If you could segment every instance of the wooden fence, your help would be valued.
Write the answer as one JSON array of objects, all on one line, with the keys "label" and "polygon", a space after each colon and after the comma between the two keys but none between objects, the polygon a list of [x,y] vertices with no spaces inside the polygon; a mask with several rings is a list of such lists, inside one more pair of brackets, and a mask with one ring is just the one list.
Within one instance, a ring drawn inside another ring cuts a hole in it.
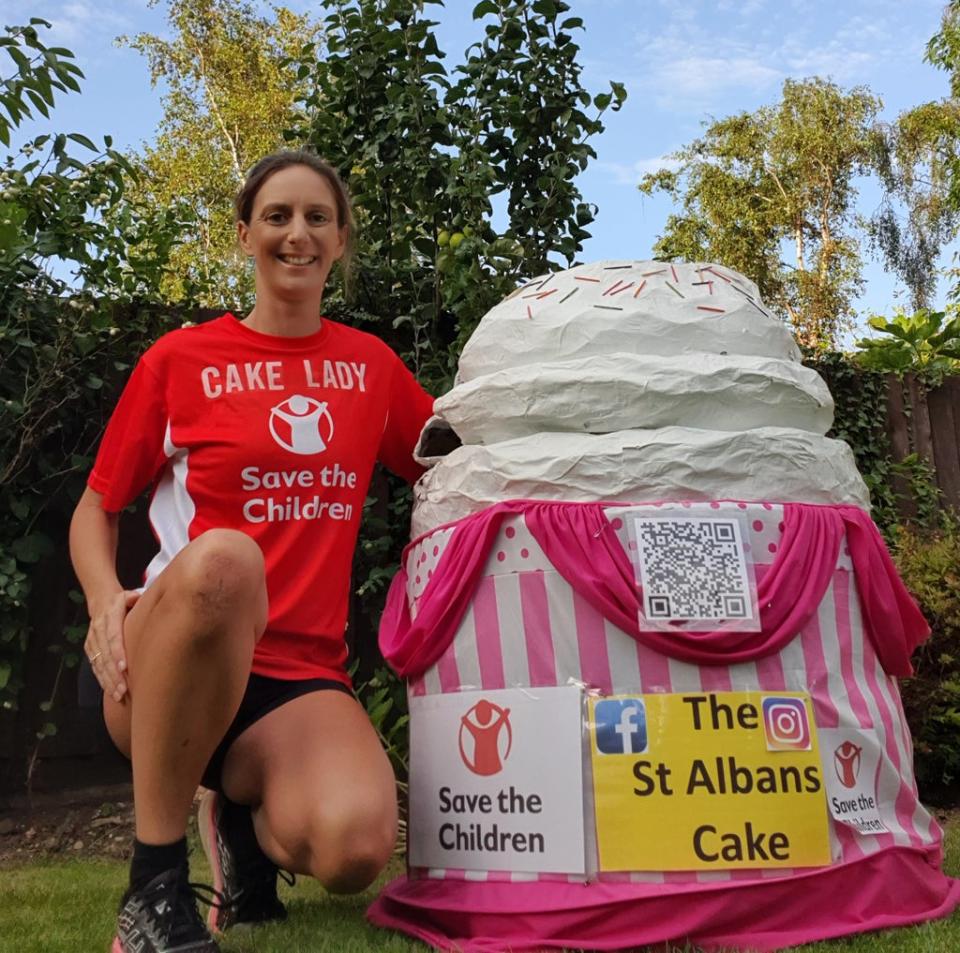
[{"label": "wooden fence", "polygon": [[[62,631],[77,609],[66,596],[76,586],[66,553],[66,530],[63,526],[63,547],[49,557],[36,574],[29,615],[33,632],[27,656],[27,685],[20,698],[20,713],[0,713],[0,793],[22,791],[26,770],[35,752],[42,756],[33,762],[35,790],[103,783],[125,773],[125,768],[100,733],[94,684],[79,677],[76,669],[63,670],[48,647],[62,643]],[[915,452],[931,464],[944,502],[960,511],[960,377],[950,379],[928,393],[911,374],[901,381],[892,375],[888,380],[887,430],[896,462]],[[135,518],[124,517],[121,527],[120,570],[124,586],[134,587],[155,546],[141,509]],[[368,603],[352,599],[349,640],[356,655],[365,661],[368,671],[376,655],[375,619]],[[37,745],[35,728],[49,717],[60,727],[57,735]],[[902,515],[907,519],[917,511],[905,483],[897,488],[903,497]],[[58,678],[55,705],[49,716],[38,712]],[[387,489],[382,485],[374,495],[385,503]]]},{"label": "wooden fence", "polygon": [[[960,377],[947,378],[939,387],[929,390],[912,374],[905,375],[902,380],[891,374],[887,380],[887,428],[894,460],[898,462],[915,452],[931,466],[943,503],[960,511]],[[903,500],[901,511],[906,519],[916,514],[915,504],[905,487],[898,487]]]}]

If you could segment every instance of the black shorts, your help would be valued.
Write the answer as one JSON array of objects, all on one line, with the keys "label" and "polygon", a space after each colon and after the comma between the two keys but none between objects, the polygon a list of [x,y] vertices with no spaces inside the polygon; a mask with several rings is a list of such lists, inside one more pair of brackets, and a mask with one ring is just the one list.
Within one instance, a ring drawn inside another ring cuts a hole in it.
[{"label": "black shorts", "polygon": [[334,690],[353,695],[351,688],[342,682],[333,679],[315,678],[296,680],[278,679],[251,673],[238,711],[212,755],[203,774],[201,782],[203,786],[221,792],[221,776],[227,754],[234,741],[248,728],[275,709],[302,695],[318,691]]}]

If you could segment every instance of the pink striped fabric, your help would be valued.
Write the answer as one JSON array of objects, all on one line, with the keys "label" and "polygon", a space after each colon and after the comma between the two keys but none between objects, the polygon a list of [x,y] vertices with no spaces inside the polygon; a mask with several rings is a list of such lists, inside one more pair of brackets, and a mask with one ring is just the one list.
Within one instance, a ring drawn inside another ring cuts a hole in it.
[{"label": "pink striped fabric", "polygon": [[[918,800],[912,771],[910,738],[895,682],[877,646],[863,631],[873,583],[862,600],[858,592],[859,572],[883,568],[883,560],[853,559],[857,578],[841,545],[818,606],[796,633],[775,651],[733,664],[701,664],[670,657],[604,618],[597,604],[558,574],[537,538],[515,521],[491,533],[474,590],[452,639],[432,665],[408,684],[412,695],[455,692],[462,689],[560,685],[574,679],[599,694],[693,691],[808,691],[817,729],[874,732],[881,751],[876,783],[887,833],[862,834],[847,823],[830,822],[833,864],[817,869],[590,873],[586,887],[576,875],[452,869],[415,870],[389,888],[370,913],[375,922],[398,928],[443,948],[485,953],[509,947],[519,950],[555,945],[606,948],[694,936],[709,949],[711,941],[733,949],[772,950],[798,942],[944,915],[960,903],[960,885],[936,871],[942,852],[942,832]],[[784,507],[722,501],[689,507],[707,515],[735,507],[748,519],[758,585],[770,571],[785,522]],[[423,573],[439,563],[458,533],[447,526],[434,537],[425,537],[407,557],[409,568],[421,567],[420,582],[404,593],[416,615],[426,588]],[[626,551],[629,541],[621,519],[605,524]],[[887,589],[879,601],[890,612],[906,612]],[[647,917],[636,904],[653,904]],[[695,929],[688,911],[698,909]],[[905,889],[907,870],[914,889]]]},{"label": "pink striped fabric", "polygon": [[[831,833],[844,863],[898,843],[938,848],[940,832],[919,803],[909,765],[904,766],[904,740],[910,737],[896,702],[896,688],[884,674],[875,650],[863,634],[858,599],[849,570],[835,569],[821,606],[800,633],[779,651],[738,666],[694,664],[672,660],[609,623],[592,604],[552,572],[507,570],[493,554],[508,552],[512,540],[501,534],[491,540],[491,552],[457,636],[431,670],[411,684],[411,693],[458,691],[457,655],[480,674],[480,688],[495,689],[516,685],[545,686],[563,684],[572,678],[603,694],[611,694],[615,683],[623,690],[650,693],[697,689],[714,692],[737,690],[808,690],[811,696],[817,726],[826,729],[848,725],[878,732],[889,776],[896,778],[895,807],[889,820],[890,834],[861,835],[850,826],[834,822]],[[785,875],[780,871],[730,871],[726,872],[672,872],[646,875],[668,883],[713,882]],[[745,514],[752,519],[755,508],[760,516],[754,548],[772,558],[771,523],[781,519],[782,510],[762,511],[752,503]],[[619,668],[616,682],[609,653],[632,660],[636,671],[630,677]],[[472,879],[511,880],[510,873],[474,871]],[[543,551],[523,550],[537,566],[550,565]],[[599,875],[602,881],[631,879],[630,873]],[[758,580],[769,570],[769,562],[755,566]],[[524,536],[525,548],[538,545]],[[546,882],[560,876],[540,874]],[[683,678],[678,688],[674,678],[682,672]],[[629,689],[623,689],[623,677],[629,677]],[[467,876],[447,871],[446,876]]]},{"label": "pink striped fabric", "polygon": [[519,576],[520,595],[522,607],[523,636],[525,640],[529,669],[529,682],[532,687],[553,686],[557,684],[556,662],[554,653],[545,577],[542,571],[529,572]]}]

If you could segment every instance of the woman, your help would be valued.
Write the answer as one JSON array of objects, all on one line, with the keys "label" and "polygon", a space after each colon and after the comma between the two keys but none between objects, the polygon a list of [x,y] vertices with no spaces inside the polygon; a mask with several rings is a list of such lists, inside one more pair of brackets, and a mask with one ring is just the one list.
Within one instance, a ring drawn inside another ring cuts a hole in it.
[{"label": "woman", "polygon": [[[323,291],[333,263],[348,257],[353,225],[347,192],[333,169],[310,153],[282,152],[256,164],[235,203],[239,244],[255,261],[256,305],[243,321],[229,314],[203,325],[168,333],[146,352],[134,370],[108,427],[71,527],[71,553],[91,619],[85,650],[104,693],[103,712],[110,737],[132,761],[137,826],[129,888],[121,903],[113,953],[207,953],[219,949],[200,919],[188,880],[185,829],[198,783],[214,791],[201,802],[200,829],[224,903],[210,910],[211,929],[284,916],[275,888],[278,869],[315,876],[331,892],[353,892],[367,887],[390,857],[396,832],[395,785],[389,762],[364,711],[350,691],[344,637],[351,561],[367,486],[376,460],[412,482],[420,474],[411,450],[433,403],[395,354],[377,338],[320,317]],[[156,483],[149,514],[161,547],[139,592],[123,591],[115,571],[118,513],[151,483]]]}]

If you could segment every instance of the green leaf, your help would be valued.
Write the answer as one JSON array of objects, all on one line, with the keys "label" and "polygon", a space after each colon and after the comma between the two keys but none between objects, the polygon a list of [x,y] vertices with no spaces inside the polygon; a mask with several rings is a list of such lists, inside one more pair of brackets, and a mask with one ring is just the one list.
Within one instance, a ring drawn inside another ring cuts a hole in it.
[{"label": "green leaf", "polygon": [[49,111],[47,105],[41,97],[32,90],[28,89],[25,91],[27,96],[38,110],[43,116],[49,118]]},{"label": "green leaf", "polygon": [[33,533],[14,539],[10,547],[13,554],[19,561],[26,563],[36,563],[43,557],[52,553],[54,547],[49,537],[40,533]]},{"label": "green leaf", "polygon": [[97,147],[90,139],[83,135],[78,133],[71,133],[67,135],[69,139],[82,145],[94,152],[98,152],[99,151]]},{"label": "green leaf", "polygon": [[498,6],[495,0],[481,0],[474,8],[472,12],[472,19],[478,20],[487,15],[494,15],[498,13]]}]

